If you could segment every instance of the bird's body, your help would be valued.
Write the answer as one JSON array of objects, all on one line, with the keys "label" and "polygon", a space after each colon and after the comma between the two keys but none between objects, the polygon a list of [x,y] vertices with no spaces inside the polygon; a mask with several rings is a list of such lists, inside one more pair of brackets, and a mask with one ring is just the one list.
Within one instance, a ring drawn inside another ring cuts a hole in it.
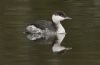
[{"label": "bird's body", "polygon": [[42,29],[40,30],[44,30],[47,29],[52,31],[56,31],[57,28],[55,24],[51,21],[43,20],[38,20],[40,21],[36,21],[32,24],[31,25],[37,26],[35,27]]}]

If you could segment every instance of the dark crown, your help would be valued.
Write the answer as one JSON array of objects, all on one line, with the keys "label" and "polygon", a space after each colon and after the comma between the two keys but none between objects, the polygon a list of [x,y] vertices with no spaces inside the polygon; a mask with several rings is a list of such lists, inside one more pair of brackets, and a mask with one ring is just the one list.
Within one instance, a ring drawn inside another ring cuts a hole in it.
[{"label": "dark crown", "polygon": [[66,17],[66,14],[65,13],[61,11],[58,11],[53,14],[58,15],[63,17]]}]

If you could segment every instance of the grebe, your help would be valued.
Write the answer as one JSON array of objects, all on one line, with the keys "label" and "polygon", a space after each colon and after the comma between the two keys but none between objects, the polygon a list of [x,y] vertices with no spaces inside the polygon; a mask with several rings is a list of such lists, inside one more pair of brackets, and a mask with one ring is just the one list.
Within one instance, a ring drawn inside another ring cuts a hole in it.
[{"label": "grebe", "polygon": [[34,23],[27,26],[26,28],[26,32],[31,33],[43,33],[48,31],[51,32],[62,33],[66,33],[64,28],[63,27],[60,22],[66,19],[73,19],[71,18],[66,16],[66,14],[60,11],[55,12],[52,16],[52,21],[48,21],[44,20],[35,21]]}]

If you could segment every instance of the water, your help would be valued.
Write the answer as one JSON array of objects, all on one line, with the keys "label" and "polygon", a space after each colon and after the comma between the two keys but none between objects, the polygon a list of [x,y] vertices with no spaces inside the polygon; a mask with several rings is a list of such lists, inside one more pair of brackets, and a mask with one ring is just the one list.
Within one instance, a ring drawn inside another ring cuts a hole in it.
[{"label": "water", "polygon": [[[38,0],[1,0],[0,5],[0,65],[100,65],[100,32],[99,27],[100,29],[100,1],[98,0],[42,0],[44,1]],[[59,10],[64,11],[68,16],[74,18],[71,20],[67,20],[62,22],[63,25],[66,30],[67,34],[61,44],[63,46],[72,48],[69,52],[63,55],[57,55],[52,52],[52,44],[53,38],[49,40],[44,40],[34,41],[27,39],[26,35],[23,34],[23,33],[25,26],[35,21],[36,20],[46,19],[47,20],[51,20],[51,16],[53,12],[57,11]]]}]

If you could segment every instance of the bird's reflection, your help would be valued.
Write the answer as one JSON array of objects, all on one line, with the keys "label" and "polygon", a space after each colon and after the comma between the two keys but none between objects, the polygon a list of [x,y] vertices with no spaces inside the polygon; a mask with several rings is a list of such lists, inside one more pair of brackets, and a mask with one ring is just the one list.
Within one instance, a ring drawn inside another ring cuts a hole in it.
[{"label": "bird's reflection", "polygon": [[52,46],[52,52],[56,54],[63,54],[68,51],[72,49],[73,48],[69,47],[61,46],[61,43],[65,37],[65,34],[48,34],[50,35],[46,34],[28,34],[26,35],[29,40],[38,41],[36,40],[41,41],[45,41],[43,40],[48,41],[49,41]]},{"label": "bird's reflection", "polygon": [[58,34],[57,33],[56,38],[52,44],[52,51],[57,54],[63,54],[68,51],[72,49],[73,48],[69,47],[61,46],[61,43],[65,37],[65,34]]}]

